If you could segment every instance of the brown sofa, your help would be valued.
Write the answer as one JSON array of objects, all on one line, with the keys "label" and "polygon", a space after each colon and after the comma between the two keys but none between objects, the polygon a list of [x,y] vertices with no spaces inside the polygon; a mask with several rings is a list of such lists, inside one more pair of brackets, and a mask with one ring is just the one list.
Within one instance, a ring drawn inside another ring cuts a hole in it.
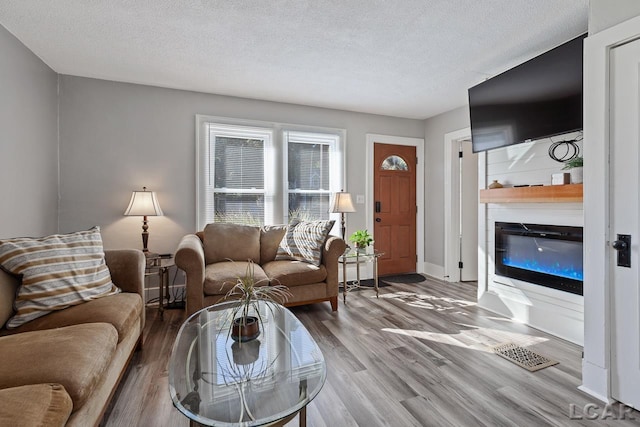
[{"label": "brown sofa", "polygon": [[338,307],[338,257],[344,253],[347,244],[339,237],[329,236],[323,246],[320,266],[316,266],[306,262],[287,260],[275,260],[278,247],[287,229],[285,225],[256,227],[234,224],[209,224],[203,232],[187,235],[181,240],[175,255],[176,265],[186,272],[186,300],[187,314],[190,315],[203,308],[221,301],[236,282],[237,278],[244,276],[250,258],[255,264],[254,274],[256,280],[265,285],[273,285],[278,284],[287,286],[291,295],[285,305],[292,306],[329,301],[334,312]]},{"label": "brown sofa", "polygon": [[[141,346],[145,315],[143,300],[145,256],[139,250],[106,250],[105,256],[112,280],[123,292],[70,307],[33,320],[15,329],[8,330],[3,326],[0,332],[0,426],[14,426],[95,426],[99,424],[106,408],[136,348]],[[0,324],[4,325],[13,313],[13,301],[19,280],[0,270]]]}]

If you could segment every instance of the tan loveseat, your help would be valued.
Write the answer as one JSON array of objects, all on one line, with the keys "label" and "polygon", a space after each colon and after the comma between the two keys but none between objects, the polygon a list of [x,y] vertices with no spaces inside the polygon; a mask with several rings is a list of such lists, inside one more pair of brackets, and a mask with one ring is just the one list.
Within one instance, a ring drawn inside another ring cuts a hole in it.
[{"label": "tan loveseat", "polygon": [[338,257],[344,253],[346,247],[345,243],[340,237],[328,236],[322,248],[321,261],[319,267],[303,261],[275,260],[279,244],[287,230],[287,225],[258,227],[233,224],[216,224],[208,224],[203,232],[187,235],[181,241],[175,255],[176,265],[186,272],[187,299],[186,304],[188,315],[221,301],[236,282],[236,278],[244,276],[249,258],[255,263],[254,275],[256,280],[265,285],[286,285],[292,294],[284,305],[292,306],[329,301],[334,312],[338,307]]},{"label": "tan loveseat", "polygon": [[[73,306],[30,321],[15,329],[8,330],[3,326],[0,332],[0,426],[94,426],[98,425],[135,349],[141,345],[145,317],[143,293],[145,257],[140,250],[111,250],[104,253],[113,283],[123,292]],[[13,312],[13,301],[19,280],[0,270],[0,324],[4,325]]]}]

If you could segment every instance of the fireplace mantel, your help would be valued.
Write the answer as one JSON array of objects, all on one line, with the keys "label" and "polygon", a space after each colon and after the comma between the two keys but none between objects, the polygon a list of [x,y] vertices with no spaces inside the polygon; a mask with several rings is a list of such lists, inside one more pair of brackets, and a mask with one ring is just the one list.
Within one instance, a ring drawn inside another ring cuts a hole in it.
[{"label": "fireplace mantel", "polygon": [[583,202],[583,184],[569,184],[567,185],[548,185],[544,186],[512,187],[480,190],[479,199],[480,203],[562,203]]}]

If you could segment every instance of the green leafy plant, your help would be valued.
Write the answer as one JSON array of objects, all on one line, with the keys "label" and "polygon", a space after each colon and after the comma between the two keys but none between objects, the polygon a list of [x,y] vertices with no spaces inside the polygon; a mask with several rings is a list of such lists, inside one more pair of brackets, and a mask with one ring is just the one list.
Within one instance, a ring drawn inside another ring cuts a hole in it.
[{"label": "green leafy plant", "polygon": [[579,167],[583,167],[583,157],[581,156],[577,156],[572,158],[565,162],[564,161],[565,167],[564,165],[563,170],[566,170]]},{"label": "green leafy plant", "polygon": [[[256,280],[254,274],[255,266],[253,261],[249,260],[244,276],[237,277],[235,285],[225,295],[224,300],[237,299],[241,302],[232,310],[232,321],[239,319],[239,323],[241,327],[245,327],[251,316],[249,316],[251,309],[255,312],[260,324],[263,323],[259,308],[258,302],[262,300],[279,304],[284,304],[292,294],[285,285],[269,285],[267,279]],[[268,304],[270,310],[274,305]]]},{"label": "green leafy plant", "polygon": [[373,237],[369,234],[368,230],[357,230],[350,236],[349,240],[356,245],[357,248],[365,248],[370,245],[373,241]]}]

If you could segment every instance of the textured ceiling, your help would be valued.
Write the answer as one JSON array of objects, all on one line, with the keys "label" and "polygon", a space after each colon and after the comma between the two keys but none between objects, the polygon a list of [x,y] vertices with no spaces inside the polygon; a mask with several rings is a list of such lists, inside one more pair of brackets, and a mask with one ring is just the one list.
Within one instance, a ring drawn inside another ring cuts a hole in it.
[{"label": "textured ceiling", "polygon": [[469,87],[587,31],[588,0],[201,0],[1,0],[0,5],[0,23],[58,73],[235,96],[419,119],[423,119],[465,104]]}]

